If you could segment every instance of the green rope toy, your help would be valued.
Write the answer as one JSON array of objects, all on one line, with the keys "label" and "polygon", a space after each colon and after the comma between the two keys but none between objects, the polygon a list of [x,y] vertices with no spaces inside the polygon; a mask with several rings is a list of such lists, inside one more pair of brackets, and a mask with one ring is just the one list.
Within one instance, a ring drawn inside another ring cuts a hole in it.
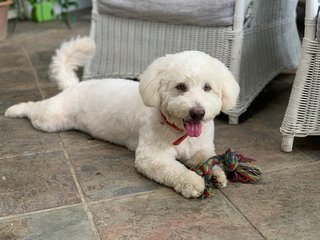
[{"label": "green rope toy", "polygon": [[201,164],[197,166],[190,169],[198,174],[204,178],[205,184],[205,190],[199,198],[203,199],[207,198],[210,194],[211,190],[215,187],[215,180],[213,175],[212,170],[215,165],[222,165],[228,179],[233,182],[255,183],[259,180],[262,170],[257,166],[250,163],[256,160],[247,158],[240,154],[233,151],[229,148],[224,154],[218,155],[208,159],[208,160]]}]

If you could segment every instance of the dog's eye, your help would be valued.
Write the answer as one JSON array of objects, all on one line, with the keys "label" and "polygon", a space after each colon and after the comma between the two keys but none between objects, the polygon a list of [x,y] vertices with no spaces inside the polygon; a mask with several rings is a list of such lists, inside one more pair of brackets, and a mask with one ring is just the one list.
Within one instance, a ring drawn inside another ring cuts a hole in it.
[{"label": "dog's eye", "polygon": [[209,84],[205,84],[204,89],[203,87],[204,91],[207,91],[205,92],[211,91],[212,88],[211,87]]},{"label": "dog's eye", "polygon": [[179,83],[178,86],[177,84],[175,88],[180,91],[182,92],[186,92],[187,90],[187,86],[183,83]]}]

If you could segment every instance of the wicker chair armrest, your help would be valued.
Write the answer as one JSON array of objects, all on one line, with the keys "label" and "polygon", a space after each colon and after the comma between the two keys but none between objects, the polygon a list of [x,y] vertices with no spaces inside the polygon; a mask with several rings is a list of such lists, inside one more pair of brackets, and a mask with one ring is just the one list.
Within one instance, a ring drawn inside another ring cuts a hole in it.
[{"label": "wicker chair armrest", "polygon": [[305,27],[304,38],[305,38],[312,41],[314,40],[318,31],[317,30],[317,22],[318,14],[319,2],[316,0],[306,0],[305,15]]}]

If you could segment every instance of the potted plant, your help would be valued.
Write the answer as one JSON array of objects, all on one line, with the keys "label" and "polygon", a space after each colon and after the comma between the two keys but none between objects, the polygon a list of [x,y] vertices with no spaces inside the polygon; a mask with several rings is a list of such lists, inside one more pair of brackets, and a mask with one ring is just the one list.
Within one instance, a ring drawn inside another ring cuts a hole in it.
[{"label": "potted plant", "polygon": [[13,3],[12,0],[0,0],[0,41],[6,38],[7,34],[7,26],[8,22],[7,17],[9,6]]}]

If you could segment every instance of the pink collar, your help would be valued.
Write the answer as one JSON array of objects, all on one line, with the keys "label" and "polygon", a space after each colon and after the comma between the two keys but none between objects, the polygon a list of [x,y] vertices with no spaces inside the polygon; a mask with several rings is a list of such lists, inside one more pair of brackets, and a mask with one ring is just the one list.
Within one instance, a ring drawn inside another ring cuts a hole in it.
[{"label": "pink collar", "polygon": [[[170,123],[162,112],[160,111],[161,114],[164,121],[170,126],[176,130],[178,130],[180,132],[184,132],[185,130],[178,128],[174,123]],[[178,139],[171,144],[175,145],[178,145],[184,140],[188,137],[188,134],[185,134]]]}]

